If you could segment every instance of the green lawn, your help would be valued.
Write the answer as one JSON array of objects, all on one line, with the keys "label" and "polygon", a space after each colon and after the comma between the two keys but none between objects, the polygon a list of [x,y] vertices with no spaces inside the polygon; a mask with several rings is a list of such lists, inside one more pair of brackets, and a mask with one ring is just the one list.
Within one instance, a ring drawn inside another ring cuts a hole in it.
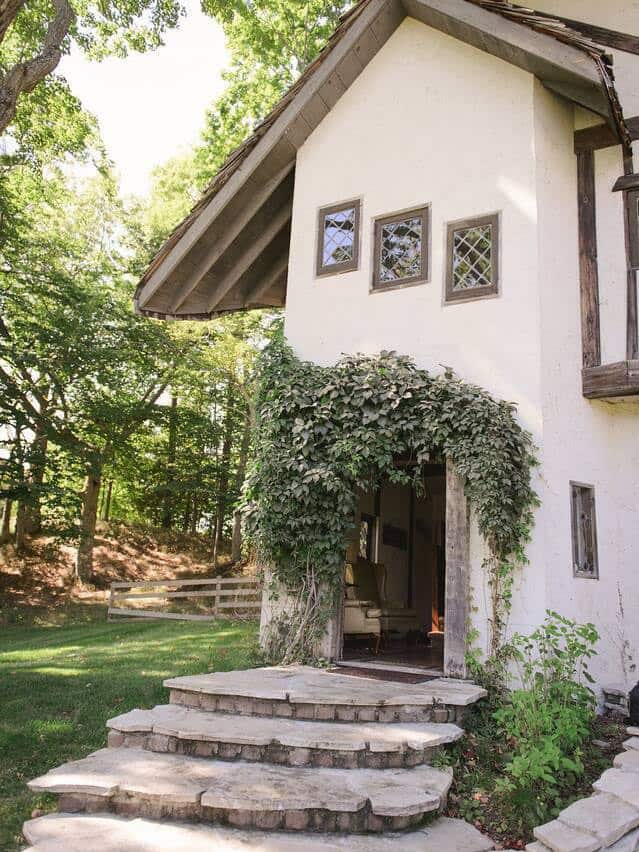
[{"label": "green lawn", "polygon": [[161,681],[169,676],[248,667],[257,663],[257,624],[225,621],[205,624],[178,622],[87,623],[48,627],[0,626],[0,850],[7,852],[21,848],[21,825],[35,809],[52,810],[53,799],[31,794],[26,787],[26,781],[63,762],[82,757],[106,744],[106,719],[136,707],[149,707],[168,700]]}]

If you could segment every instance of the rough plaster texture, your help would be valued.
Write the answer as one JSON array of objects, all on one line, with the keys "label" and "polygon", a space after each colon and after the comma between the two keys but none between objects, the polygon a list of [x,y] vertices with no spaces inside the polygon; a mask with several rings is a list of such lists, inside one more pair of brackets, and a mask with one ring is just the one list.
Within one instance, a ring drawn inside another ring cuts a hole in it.
[{"label": "rough plaster texture", "polygon": [[[436,371],[449,364],[463,378],[517,404],[520,421],[530,430],[540,449],[541,466],[534,478],[542,503],[528,550],[530,565],[516,579],[510,630],[528,633],[542,621],[547,607],[597,625],[602,637],[592,670],[598,682],[634,683],[639,649],[639,622],[630,616],[630,602],[639,595],[639,545],[635,514],[639,499],[638,405],[587,401],[582,397],[576,175],[573,139],[576,117],[585,124],[596,120],[544,89],[531,75],[407,18],[299,151],[297,165],[285,330],[297,354],[321,364],[333,364],[343,352],[394,350],[413,356],[419,365]],[[442,306],[445,222],[496,211],[501,213],[501,295],[495,298],[450,306]],[[431,273],[427,284],[370,295],[373,218],[430,202],[432,221]],[[619,197],[612,197],[611,186],[621,169],[618,150],[597,153],[603,346],[604,358],[622,358],[625,345],[624,249]],[[324,205],[355,197],[362,198],[361,269],[316,280],[314,270],[317,210]],[[600,581],[573,578],[571,547],[569,481],[592,483],[596,489]],[[485,549],[474,520],[471,526],[470,580],[474,623],[484,648],[488,637],[488,590],[482,565]],[[608,27],[632,29],[637,3],[615,1],[621,20],[604,14]],[[545,4],[576,17],[580,3]],[[599,20],[601,4],[588,0],[588,10]],[[638,89],[625,75],[621,90]]]}]

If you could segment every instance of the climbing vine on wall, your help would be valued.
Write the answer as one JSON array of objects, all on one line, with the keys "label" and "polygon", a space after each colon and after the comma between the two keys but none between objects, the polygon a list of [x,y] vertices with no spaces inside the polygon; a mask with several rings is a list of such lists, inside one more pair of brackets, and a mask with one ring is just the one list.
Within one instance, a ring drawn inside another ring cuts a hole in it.
[{"label": "climbing vine on wall", "polygon": [[[537,499],[531,484],[531,470],[536,463],[531,436],[517,422],[514,404],[497,400],[481,388],[461,381],[449,370],[438,376],[416,367],[411,359],[386,351],[376,356],[350,355],[331,368],[300,361],[279,335],[262,354],[258,372],[256,450],[247,490],[247,530],[260,559],[270,567],[275,581],[289,591],[286,611],[272,627],[270,656],[288,661],[312,658],[341,586],[346,541],[356,513],[359,489],[372,489],[385,480],[423,490],[422,466],[429,461],[445,458],[453,462],[465,485],[465,490],[491,555],[487,562],[493,602],[492,647],[498,647],[510,596],[510,576],[517,565],[523,563]],[[415,463],[399,468],[394,464],[398,456]]]}]

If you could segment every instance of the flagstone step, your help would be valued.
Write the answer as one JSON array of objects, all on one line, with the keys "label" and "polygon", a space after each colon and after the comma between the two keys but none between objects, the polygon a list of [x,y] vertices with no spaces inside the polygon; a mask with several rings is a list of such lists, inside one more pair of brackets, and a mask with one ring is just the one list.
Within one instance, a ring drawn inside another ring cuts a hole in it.
[{"label": "flagstone step", "polygon": [[28,852],[314,852],[385,852],[393,848],[408,852],[487,852],[494,848],[492,842],[472,826],[462,821],[442,818],[419,830],[400,834],[352,836],[300,833],[259,832],[198,825],[160,823],[142,819],[131,820],[109,815],[83,815],[54,814],[25,823],[24,834],[30,846]]},{"label": "flagstone step", "polygon": [[486,690],[467,682],[443,678],[426,681],[422,684],[409,684],[373,680],[352,675],[345,675],[305,666],[290,666],[217,673],[168,679],[164,684],[170,691],[170,703],[216,712],[322,721],[409,722],[461,722],[466,708],[486,695]]},{"label": "flagstone step", "polygon": [[452,780],[452,772],[424,765],[409,769],[333,769],[285,767],[236,761],[202,760],[180,755],[159,754],[139,749],[106,748],[96,752],[81,760],[66,764],[28,783],[33,792],[60,793],[59,810],[71,812],[91,812],[109,811],[124,815],[148,818],[212,822],[242,828],[332,832],[399,831],[420,825],[426,815],[443,809]]},{"label": "flagstone step", "polygon": [[405,768],[428,763],[444,745],[459,740],[463,735],[462,729],[453,724],[415,723],[358,723],[302,721],[294,719],[241,716],[199,710],[171,704],[157,706],[150,710],[134,710],[108,721],[110,746],[142,748],[155,752],[184,754],[197,757],[252,761],[291,766],[312,766],[347,769],[366,768],[376,769]]}]

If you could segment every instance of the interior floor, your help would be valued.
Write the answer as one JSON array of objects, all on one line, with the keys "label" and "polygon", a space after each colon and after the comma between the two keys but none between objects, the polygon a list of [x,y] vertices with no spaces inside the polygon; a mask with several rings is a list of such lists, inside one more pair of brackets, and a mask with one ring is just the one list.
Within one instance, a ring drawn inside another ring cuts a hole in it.
[{"label": "interior floor", "polygon": [[430,669],[441,673],[443,669],[443,644],[435,641],[432,645],[420,644],[407,644],[405,637],[383,641],[380,645],[379,651],[375,653],[369,642],[353,639],[344,643],[342,659],[346,662],[352,662],[369,663],[379,665],[389,664],[394,666],[415,667]]}]

